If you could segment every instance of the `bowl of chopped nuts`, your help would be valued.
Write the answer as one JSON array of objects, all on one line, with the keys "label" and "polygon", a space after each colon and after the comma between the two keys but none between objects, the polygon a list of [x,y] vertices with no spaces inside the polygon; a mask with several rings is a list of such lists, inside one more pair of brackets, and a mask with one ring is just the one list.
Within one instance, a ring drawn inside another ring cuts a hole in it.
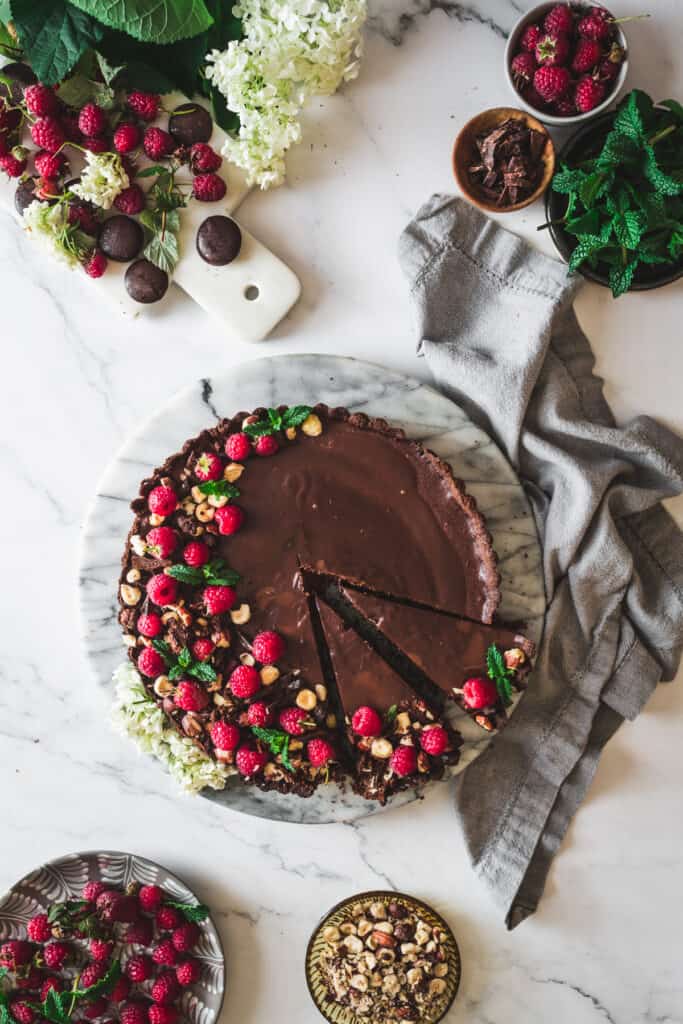
[{"label": "bowl of chopped nuts", "polygon": [[306,976],[310,994],[321,1015],[332,1024],[358,1024],[360,1020],[380,1024],[397,1024],[408,1021],[418,1024],[435,1024],[445,1017],[457,994],[461,975],[460,953],[451,929],[442,917],[428,905],[415,897],[390,891],[369,891],[347,898],[329,911],[315,929],[306,952]]},{"label": "bowl of chopped nuts", "polygon": [[477,207],[488,212],[504,213],[522,209],[541,197],[553,177],[555,166],[555,152],[552,140],[546,128],[532,115],[514,108],[500,107],[484,111],[468,121],[457,136],[453,150],[453,169],[456,180],[464,196]]}]

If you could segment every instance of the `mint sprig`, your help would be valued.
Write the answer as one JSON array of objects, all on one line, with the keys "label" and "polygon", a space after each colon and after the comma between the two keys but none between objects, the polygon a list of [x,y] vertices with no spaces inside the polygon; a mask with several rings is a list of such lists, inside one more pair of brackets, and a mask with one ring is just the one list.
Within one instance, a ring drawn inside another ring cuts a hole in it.
[{"label": "mint sprig", "polygon": [[223,559],[215,559],[200,567],[194,567],[183,564],[174,565],[165,570],[166,574],[181,582],[193,585],[200,585],[204,583],[214,585],[235,586],[241,578],[239,573],[227,566]]},{"label": "mint sprig", "polygon": [[254,423],[245,425],[243,429],[246,434],[253,439],[263,436],[270,435],[289,428],[300,426],[312,412],[312,407],[299,405],[298,406],[288,407],[284,412],[271,408],[267,410],[267,418]]},{"label": "mint sprig", "polygon": [[514,676],[512,670],[508,669],[505,663],[503,656],[500,651],[494,644],[488,648],[486,656],[487,668],[487,673],[489,677],[495,684],[503,704],[507,706],[511,703],[513,694],[511,682]]},{"label": "mint sprig", "polygon": [[284,765],[288,770],[293,772],[294,768],[289,757],[289,747],[291,738],[289,734],[281,730],[254,726],[251,732],[266,745],[274,756],[280,755]]},{"label": "mint sprig", "polygon": [[193,923],[200,923],[208,917],[209,913],[209,908],[202,904],[191,904],[175,901],[165,900],[163,905],[176,909],[189,921]]},{"label": "mint sprig", "polygon": [[[92,985],[82,989],[78,987],[77,977],[72,988],[61,992],[51,989],[42,1003],[29,1003],[32,1009],[44,1019],[54,1024],[69,1024],[75,1009],[80,1002],[89,1002],[104,994],[108,994],[121,976],[121,963],[118,959],[113,961],[104,975]],[[8,1010],[9,1020],[4,1016],[2,1000],[0,998],[0,1024],[10,1024],[12,1018]]]},{"label": "mint sprig", "polygon": [[232,499],[240,496],[240,490],[235,485],[225,480],[217,480],[215,481],[206,481],[198,485],[199,490],[206,495],[224,497]]},{"label": "mint sprig", "polygon": [[168,669],[168,680],[175,681],[190,676],[202,682],[213,682],[218,677],[215,670],[208,662],[196,661],[188,647],[184,647],[176,657],[167,642],[154,637],[152,641],[152,646],[163,657]]}]

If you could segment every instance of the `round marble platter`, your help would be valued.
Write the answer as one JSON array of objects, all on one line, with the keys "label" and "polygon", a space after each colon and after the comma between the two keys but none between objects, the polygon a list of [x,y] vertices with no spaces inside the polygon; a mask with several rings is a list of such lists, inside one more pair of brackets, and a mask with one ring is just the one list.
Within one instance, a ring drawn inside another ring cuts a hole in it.
[{"label": "round marble platter", "polygon": [[[32,871],[17,882],[0,898],[0,942],[12,939],[25,938],[27,922],[37,914],[48,912],[51,905],[79,898],[85,885],[90,881],[100,881],[121,891],[134,882],[140,885],[159,885],[173,899],[181,903],[198,904],[199,900],[181,879],[164,867],[139,855],[115,851],[90,851],[68,854],[51,861]],[[181,1005],[183,1018],[190,1024],[216,1024],[220,1016],[225,994],[225,958],[218,930],[210,916],[199,924],[200,936],[193,953],[201,968],[199,981],[182,992]],[[121,954],[123,964],[132,955],[134,947],[123,945]]]},{"label": "round marble platter", "polygon": [[[313,355],[286,355],[250,361],[197,383],[179,393],[129,439],[104,474],[84,524],[79,583],[85,652],[98,684],[113,693],[112,673],[126,658],[118,621],[117,589],[123,545],[131,523],[130,501],[138,494],[139,483],[190,437],[239,409],[321,402],[384,418],[446,459],[477,501],[492,535],[502,579],[501,619],[525,622],[529,637],[540,642],[545,609],[541,554],[532,513],[517,476],[497,446],[457,405],[427,385],[383,367],[350,358]],[[202,795],[219,804],[260,817],[304,823],[321,823],[353,820],[384,809],[330,783],[307,799],[247,787],[235,776],[220,793],[206,789]],[[461,759],[451,773],[458,774],[487,747],[493,737],[453,706],[454,723],[464,737]],[[418,798],[412,790],[396,795],[387,806],[395,807]]]}]

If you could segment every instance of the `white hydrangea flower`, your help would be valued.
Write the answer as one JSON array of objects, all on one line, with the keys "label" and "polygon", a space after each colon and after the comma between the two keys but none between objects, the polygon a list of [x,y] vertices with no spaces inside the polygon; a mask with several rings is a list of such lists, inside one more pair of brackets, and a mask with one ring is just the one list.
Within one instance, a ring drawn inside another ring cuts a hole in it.
[{"label": "white hydrangea flower", "polygon": [[77,250],[64,244],[69,232],[68,211],[65,205],[61,203],[52,204],[35,200],[23,211],[23,220],[25,228],[32,235],[41,239],[48,244],[54,255],[61,261],[71,266],[75,266],[79,261]]},{"label": "white hydrangea flower", "polygon": [[120,193],[129,187],[130,181],[118,154],[110,153],[102,153],[98,154],[86,151],[86,163],[80,175],[80,182],[72,186],[72,191],[81,198],[105,210],[110,209],[114,201]]},{"label": "white hydrangea flower", "polygon": [[192,740],[179,734],[170,726],[163,712],[147,694],[137,671],[129,662],[116,669],[113,677],[116,693],[112,716],[113,724],[117,730],[133,739],[141,750],[158,758],[181,788],[188,793],[196,793],[206,787],[219,790],[224,788],[228,777],[236,772],[233,767],[215,762],[202,751]]},{"label": "white hydrangea flower", "polygon": [[284,155],[289,147],[301,139],[300,114],[307,99],[316,95],[330,95],[345,81],[357,77],[362,53],[362,28],[367,15],[366,0],[241,0],[233,10],[242,20],[244,39],[230,43],[225,51],[212,51],[208,56],[207,76],[226,98],[227,106],[240,117],[239,135],[228,139],[223,148],[223,155],[246,171],[250,185],[257,182],[263,189],[282,183],[285,173]]}]

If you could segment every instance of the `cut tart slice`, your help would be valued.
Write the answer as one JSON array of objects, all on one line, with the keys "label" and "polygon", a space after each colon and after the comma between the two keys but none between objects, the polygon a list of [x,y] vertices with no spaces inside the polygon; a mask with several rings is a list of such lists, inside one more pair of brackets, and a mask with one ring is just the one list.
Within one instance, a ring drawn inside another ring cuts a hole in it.
[{"label": "cut tart slice", "polygon": [[495,726],[496,713],[500,714],[509,699],[508,685],[520,690],[530,669],[536,645],[517,630],[509,626],[481,624],[436,610],[411,606],[377,595],[341,586],[338,591],[357,613],[374,625],[385,638],[447,697],[454,699],[486,729]]},{"label": "cut tart slice", "polygon": [[445,767],[458,761],[461,738],[381,657],[320,598],[316,597],[315,602],[346,725],[347,739],[352,749],[355,766],[354,790],[365,798],[385,803],[391,793],[443,776]]}]

